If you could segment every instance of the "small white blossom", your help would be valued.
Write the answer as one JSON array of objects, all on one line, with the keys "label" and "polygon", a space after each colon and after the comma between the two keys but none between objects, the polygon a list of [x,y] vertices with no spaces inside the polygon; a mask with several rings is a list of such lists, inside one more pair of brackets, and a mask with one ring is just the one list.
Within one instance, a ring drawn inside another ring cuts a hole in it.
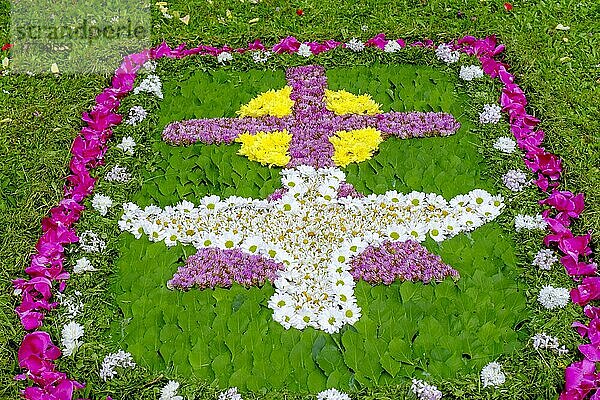
[{"label": "small white blossom", "polygon": [[66,295],[60,292],[55,293],[58,301],[59,301],[63,314],[66,319],[72,320],[79,315],[82,310],[84,306],[83,302],[80,300],[81,292],[77,291],[74,291],[73,295]]},{"label": "small white blossom", "polygon": [[513,153],[516,149],[517,144],[516,143],[513,139],[509,137],[504,136],[498,138],[493,145],[494,148],[502,152],[509,154]]},{"label": "small white blossom", "polygon": [[177,391],[179,387],[179,383],[175,381],[169,381],[161,390],[161,395],[159,399],[160,400],[183,400],[182,396],[177,395]]},{"label": "small white blossom", "polygon": [[144,63],[142,67],[148,72],[155,72],[156,66],[155,62],[151,61],[148,61]]},{"label": "small white blossom", "polygon": [[134,126],[143,121],[147,116],[147,112],[143,107],[139,106],[133,106],[129,111],[127,120],[125,122],[126,124]]},{"label": "small white blossom", "polygon": [[108,196],[96,193],[93,198],[92,201],[92,207],[98,211],[100,215],[105,216],[107,215],[108,211],[109,208],[112,207],[113,203],[112,199]]},{"label": "small white blossom", "polygon": [[105,174],[105,180],[109,182],[126,183],[132,179],[132,175],[128,172],[126,167],[122,167],[116,164],[110,171]]},{"label": "small white blossom", "polygon": [[76,263],[73,268],[73,273],[77,274],[81,274],[85,272],[91,271],[95,271],[96,270],[91,263],[86,257],[82,257],[76,261]]},{"label": "small white blossom", "polygon": [[224,51],[217,55],[217,61],[222,64],[224,64],[233,60],[233,57],[231,53]]},{"label": "small white blossom", "polygon": [[454,63],[458,61],[461,53],[457,50],[452,50],[451,46],[447,44],[440,44],[435,51],[436,56],[442,61],[448,64]]},{"label": "small white blossom", "polygon": [[534,216],[521,214],[518,214],[515,218],[515,230],[520,231],[524,229],[530,230],[537,229],[545,229],[547,225],[542,216],[542,215],[538,214]]},{"label": "small white blossom", "polygon": [[442,399],[442,392],[438,390],[436,386],[431,385],[421,380],[416,379],[412,379],[412,383],[411,388],[412,391],[416,396],[418,400],[438,400]]},{"label": "small white blossom", "polygon": [[494,104],[486,104],[483,107],[483,111],[479,115],[479,119],[480,123],[485,124],[490,124],[488,123],[496,124],[500,121],[501,117],[501,106]]},{"label": "small white blossom", "polygon": [[554,264],[558,261],[558,257],[553,250],[549,249],[540,249],[534,257],[533,261],[533,265],[537,267],[542,270],[550,270],[553,264]]},{"label": "small white blossom", "polygon": [[481,374],[481,380],[484,388],[490,386],[497,387],[505,383],[506,376],[502,371],[501,365],[496,362],[490,362],[482,369]]},{"label": "small white blossom", "polygon": [[459,73],[459,77],[462,79],[466,81],[470,81],[483,77],[484,73],[481,67],[474,65],[470,65],[472,66],[461,66],[460,72]]},{"label": "small white blossom", "polygon": [[333,388],[329,389],[321,392],[317,394],[317,400],[351,400],[351,399],[346,393],[338,391],[337,389]]},{"label": "small white blossom", "polygon": [[130,353],[120,350],[116,353],[112,353],[107,355],[103,360],[99,374],[101,378],[105,381],[114,378],[117,374],[115,367],[128,368],[134,369],[136,365]]},{"label": "small white blossom", "polygon": [[520,170],[510,170],[502,176],[502,180],[505,186],[510,190],[514,192],[518,192],[522,190],[526,186],[528,182],[526,174]]},{"label": "small white blossom", "polygon": [[134,155],[134,149],[136,145],[136,143],[132,137],[131,136],[127,136],[122,139],[121,143],[116,145],[116,147],[120,149],[125,153],[129,155]]},{"label": "small white blossom", "polygon": [[555,288],[549,285],[543,287],[540,291],[538,297],[538,301],[547,309],[552,309],[561,308],[565,307],[568,303],[570,298],[569,290],[566,288]]},{"label": "small white blossom", "polygon": [[384,47],[384,51],[390,53],[394,53],[399,51],[402,50],[402,46],[395,40],[389,40]]},{"label": "small white blossom", "polygon": [[73,321],[63,326],[61,340],[63,347],[63,356],[69,356],[73,354],[73,352],[82,344],[79,340],[84,334],[84,330],[83,326]]},{"label": "small white blossom", "polygon": [[220,393],[218,397],[218,400],[243,400],[242,396],[238,393],[236,386],[225,391]]},{"label": "small white blossom", "polygon": [[160,79],[157,75],[151,74],[146,77],[140,84],[140,85],[135,88],[133,92],[134,94],[138,94],[142,92],[146,92],[154,95],[160,99],[164,98],[163,97],[162,88],[162,83]]},{"label": "small white blossom", "polygon": [[272,53],[269,51],[257,50],[259,51],[253,51],[252,53],[252,57],[255,63],[260,64],[258,63],[262,64],[266,62],[271,55]]},{"label": "small white blossom", "polygon": [[361,28],[362,31],[365,32],[369,29],[367,25],[362,25]]},{"label": "small white blossom", "polygon": [[299,47],[297,51],[297,54],[304,57],[310,57],[312,54],[310,47],[310,46],[306,45],[308,44],[302,43]]},{"label": "small white blossom", "polygon": [[542,349],[546,349],[551,350],[555,352],[560,355],[566,354],[569,352],[564,345],[560,346],[558,338],[548,335],[544,333],[540,333],[532,336],[533,343],[533,347],[537,350]]},{"label": "small white blossom", "polygon": [[346,48],[347,48],[355,52],[359,52],[363,50],[364,50],[365,46],[363,42],[355,38],[353,38],[347,43],[346,44]]},{"label": "small white blossom", "polygon": [[79,234],[79,244],[81,249],[87,253],[91,253],[100,252],[106,249],[106,243],[95,233],[91,231],[87,230]]}]

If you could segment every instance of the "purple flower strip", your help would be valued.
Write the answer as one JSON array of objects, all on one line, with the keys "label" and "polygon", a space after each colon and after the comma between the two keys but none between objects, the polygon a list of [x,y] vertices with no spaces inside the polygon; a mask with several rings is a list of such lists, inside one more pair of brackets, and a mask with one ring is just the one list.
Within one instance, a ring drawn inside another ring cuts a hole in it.
[{"label": "purple flower strip", "polygon": [[383,283],[388,286],[396,280],[405,281],[420,281],[427,283],[434,281],[441,281],[449,276],[459,278],[459,273],[448,265],[443,262],[440,256],[431,253],[423,246],[417,242],[409,240],[405,242],[395,242],[385,241],[379,246],[369,246],[359,255],[353,258],[351,262],[352,268],[350,272],[356,281],[361,279],[374,285]]},{"label": "purple flower strip", "polygon": [[282,264],[258,255],[247,254],[238,249],[225,250],[217,248],[205,248],[199,250],[196,254],[188,257],[184,266],[180,267],[173,277],[166,285],[170,287],[187,290],[195,286],[200,289],[220,287],[225,288],[230,288],[234,282],[246,287],[263,285],[267,280],[273,282],[277,277],[277,272],[285,268]]}]

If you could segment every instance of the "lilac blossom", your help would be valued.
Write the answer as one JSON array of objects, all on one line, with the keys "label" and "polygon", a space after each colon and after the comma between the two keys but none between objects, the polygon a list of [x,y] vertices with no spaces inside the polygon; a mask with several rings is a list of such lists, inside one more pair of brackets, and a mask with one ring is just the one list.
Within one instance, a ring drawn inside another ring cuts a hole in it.
[{"label": "lilac blossom", "polygon": [[168,287],[186,290],[196,285],[200,289],[220,287],[229,288],[235,282],[246,287],[264,284],[267,280],[273,282],[277,276],[277,271],[285,269],[283,265],[260,256],[247,254],[238,249],[226,250],[215,248],[204,248],[188,258],[184,266],[180,267],[171,280],[166,283]]},{"label": "lilac blossom", "polygon": [[350,272],[356,281],[361,279],[372,284],[384,284],[389,285],[396,280],[409,281],[421,281],[428,283],[433,280],[440,281],[449,276],[458,277],[459,273],[443,262],[440,256],[431,253],[424,247],[417,242],[409,240],[405,242],[394,242],[386,241],[380,246],[369,246],[359,255],[353,258],[351,262],[352,268]]}]

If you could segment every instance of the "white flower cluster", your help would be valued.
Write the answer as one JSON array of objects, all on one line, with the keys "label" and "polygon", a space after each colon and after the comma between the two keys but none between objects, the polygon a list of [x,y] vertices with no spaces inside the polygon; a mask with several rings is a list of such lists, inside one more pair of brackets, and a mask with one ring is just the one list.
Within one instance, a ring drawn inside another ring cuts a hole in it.
[{"label": "white flower cluster", "polygon": [[147,111],[141,106],[133,106],[129,111],[127,121],[126,119],[125,123],[132,126],[136,126],[139,123],[143,121],[147,116]]},{"label": "white flower cluster", "polygon": [[317,400],[351,400],[351,398],[346,393],[338,391],[338,390],[334,388],[330,388],[317,394]]},{"label": "white flower cluster", "polygon": [[355,52],[359,52],[363,50],[364,50],[365,46],[363,42],[355,38],[353,38],[347,43],[346,44],[346,48],[347,48]]},{"label": "white flower cluster", "polygon": [[146,92],[154,95],[160,99],[164,98],[163,97],[162,88],[162,83],[159,77],[155,74],[151,74],[146,76],[139,86],[136,87],[133,92],[134,94],[138,94],[142,92]]},{"label": "white flower cluster", "polygon": [[501,106],[494,104],[486,104],[483,107],[483,111],[479,115],[479,119],[480,123],[485,124],[496,124],[500,121],[501,117]]},{"label": "white flower cluster", "polygon": [[79,324],[74,321],[72,321],[67,324],[63,326],[61,340],[63,347],[62,352],[64,356],[69,356],[82,344],[79,340],[84,334],[84,330],[83,326]]},{"label": "white flower cluster", "polygon": [[56,296],[61,306],[64,313],[65,318],[72,320],[77,317],[82,310],[84,306],[83,302],[80,300],[81,292],[77,290],[73,292],[73,295],[66,295],[60,292],[56,292]]},{"label": "white flower cluster", "polygon": [[130,353],[120,350],[116,353],[112,353],[107,355],[103,360],[99,374],[101,378],[105,381],[114,378],[117,374],[115,367],[128,368],[134,369],[136,365]]},{"label": "white flower cluster", "polygon": [[297,51],[297,54],[304,57],[310,57],[312,54],[310,47],[310,46],[304,43],[302,43],[299,47]]},{"label": "white flower cluster", "polygon": [[159,400],[183,400],[182,396],[177,395],[177,391],[179,387],[179,383],[175,381],[169,381],[161,390],[161,394]]},{"label": "white flower cluster", "polygon": [[502,152],[509,154],[513,153],[516,149],[517,144],[516,143],[513,139],[509,137],[504,136],[497,138],[497,139],[493,145],[494,148]]},{"label": "white flower cluster", "polygon": [[522,190],[528,183],[527,175],[523,171],[519,170],[510,170],[502,176],[502,180],[505,186],[510,190],[514,192],[518,192]]},{"label": "white flower cluster", "polygon": [[100,238],[97,234],[91,231],[87,230],[79,234],[79,242],[80,248],[84,251],[88,253],[95,253],[103,251],[106,249],[106,245],[105,241]]},{"label": "white flower cluster", "polygon": [[218,399],[219,400],[243,400],[242,396],[238,393],[237,387],[233,387],[219,394]]},{"label": "white flower cluster", "polygon": [[217,55],[217,61],[222,64],[224,64],[233,60],[233,55],[229,52],[223,51]]},{"label": "white flower cluster", "polygon": [[556,288],[552,286],[548,285],[543,287],[540,291],[538,296],[538,300],[542,306],[549,310],[559,308],[563,308],[568,304],[570,297],[569,289],[565,288]]},{"label": "white flower cluster", "polygon": [[120,149],[125,153],[129,155],[134,155],[134,149],[136,145],[136,143],[134,140],[131,136],[127,136],[122,139],[121,143],[117,144],[116,147]]},{"label": "white flower cluster", "polygon": [[411,391],[415,394],[418,400],[438,400],[442,399],[442,392],[438,390],[436,386],[429,384],[422,380],[412,379]]},{"label": "white flower cluster", "polygon": [[393,53],[397,52],[401,50],[402,50],[402,46],[395,40],[389,40],[384,47],[384,52]]},{"label": "white flower cluster", "polygon": [[467,81],[471,81],[475,79],[482,78],[484,74],[484,72],[481,67],[475,65],[472,65],[468,66],[461,66],[460,72],[459,73],[459,77],[464,80]]},{"label": "white flower cluster", "polygon": [[92,207],[98,211],[100,215],[105,216],[107,215],[108,211],[109,208],[112,207],[113,203],[112,199],[108,196],[96,193],[92,199]]},{"label": "white flower cluster", "polygon": [[258,63],[263,64],[268,60],[272,53],[269,51],[257,50],[259,51],[253,51],[252,53],[252,57],[255,63],[260,64]]},{"label": "white flower cluster", "polygon": [[105,180],[109,182],[127,183],[132,179],[132,175],[128,172],[126,167],[122,167],[116,164],[110,171],[105,174]]},{"label": "white flower cluster", "polygon": [[337,332],[344,324],[356,322],[361,315],[353,293],[355,283],[350,273],[350,259],[361,252],[369,245],[378,245],[387,240],[399,241],[414,240],[422,243],[428,235],[436,241],[441,241],[464,231],[470,231],[497,217],[504,206],[501,196],[493,196],[483,190],[474,190],[467,194],[457,196],[449,202],[439,195],[414,192],[405,195],[394,191],[362,198],[337,198],[339,184],[345,180],[345,174],[338,168],[315,169],[308,166],[301,166],[296,169],[285,169],[281,172],[283,185],[288,190],[280,200],[270,201],[232,196],[222,201],[218,196],[208,196],[201,199],[198,206],[186,201],[162,209],[153,205],[142,209],[132,203],[124,204],[124,213],[119,223],[120,230],[131,232],[138,239],[144,233],[152,241],[164,241],[168,247],[179,243],[193,245],[197,248],[216,247],[225,249],[240,248],[249,253],[260,254],[283,264],[286,268],[274,283],[276,290],[268,305],[274,310],[274,319],[286,328],[293,327],[300,329],[310,326],[330,333]]},{"label": "white flower cluster", "polygon": [[147,61],[141,66],[148,72],[155,72],[156,68],[156,63],[152,61]]},{"label": "white flower cluster", "polygon": [[550,270],[553,265],[558,261],[558,257],[554,251],[550,249],[541,249],[535,254],[533,261],[533,265],[537,267],[542,270]]},{"label": "white flower cluster", "polygon": [[533,342],[533,347],[537,350],[542,349],[546,349],[551,350],[555,352],[560,355],[566,354],[569,352],[564,345],[560,346],[558,338],[548,335],[544,333],[534,335],[532,338]]},{"label": "white flower cluster", "polygon": [[505,383],[506,378],[503,372],[500,364],[496,362],[490,362],[482,369],[481,374],[481,380],[484,388],[490,386],[497,387]]},{"label": "white flower cluster", "polygon": [[444,62],[448,64],[454,63],[458,61],[460,57],[460,52],[457,50],[452,50],[451,46],[447,44],[440,44],[435,51],[437,58]]},{"label": "white flower cluster", "polygon": [[518,232],[524,229],[531,230],[535,229],[539,229],[543,230],[547,227],[547,223],[543,219],[542,215],[538,214],[534,216],[528,215],[518,214],[515,218],[515,230]]},{"label": "white flower cluster", "polygon": [[73,273],[77,274],[81,274],[85,272],[89,272],[97,270],[93,267],[93,266],[91,262],[85,257],[82,257],[76,261],[76,263],[73,268]]}]

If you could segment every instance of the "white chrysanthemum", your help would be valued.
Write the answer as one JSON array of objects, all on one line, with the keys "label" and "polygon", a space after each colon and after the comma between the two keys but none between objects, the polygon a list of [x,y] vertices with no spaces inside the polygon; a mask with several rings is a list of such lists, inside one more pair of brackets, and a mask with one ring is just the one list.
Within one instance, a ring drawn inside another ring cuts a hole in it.
[{"label": "white chrysanthemum", "polygon": [[547,224],[544,220],[542,215],[538,214],[534,216],[521,214],[518,214],[515,218],[515,230],[520,231],[524,229],[530,230],[537,229],[546,229]]},{"label": "white chrysanthemum", "polygon": [[347,43],[346,44],[346,48],[347,48],[355,52],[359,52],[363,50],[364,50],[365,46],[363,42],[355,38],[353,38]]},{"label": "white chrysanthemum", "polygon": [[474,65],[470,65],[472,66],[461,66],[460,72],[459,73],[459,77],[464,80],[466,81],[470,81],[483,77],[484,73],[484,72],[481,67]]},{"label": "white chrysanthemum", "polygon": [[100,252],[106,249],[106,245],[105,241],[100,238],[97,234],[91,231],[87,230],[79,234],[79,244],[81,249],[87,253],[91,253]]},{"label": "white chrysanthemum", "polygon": [[112,169],[105,174],[105,180],[109,182],[126,183],[132,179],[132,175],[128,172],[126,167],[122,167],[116,164]]},{"label": "white chrysanthemum", "polygon": [[497,387],[505,383],[506,378],[503,372],[500,364],[496,362],[490,362],[482,369],[481,374],[481,380],[484,388],[490,386]]},{"label": "white chrysanthemum", "polygon": [[412,379],[412,383],[411,388],[412,391],[416,396],[418,400],[438,400],[442,399],[442,392],[438,390],[436,386],[428,384],[428,383],[422,380]]},{"label": "white chrysanthemum", "polygon": [[132,137],[131,136],[127,136],[122,139],[121,143],[116,145],[116,147],[120,149],[125,153],[129,155],[134,155],[134,149],[136,145],[136,143]]},{"label": "white chrysanthemum", "polygon": [[401,50],[402,50],[402,46],[395,40],[389,40],[384,47],[384,52],[393,53],[397,52]]},{"label": "white chrysanthemum", "polygon": [[297,51],[297,54],[304,57],[310,57],[312,54],[310,46],[304,43],[302,43],[299,47]]},{"label": "white chrysanthemum", "polygon": [[107,215],[108,211],[109,208],[112,207],[113,203],[112,199],[108,196],[96,193],[93,198],[92,201],[92,207],[98,211],[100,215],[105,216]]},{"label": "white chrysanthemum", "polygon": [[553,265],[558,261],[558,257],[554,251],[550,249],[541,249],[536,254],[533,260],[533,265],[537,267],[542,270],[550,270]]},{"label": "white chrysanthemum", "polygon": [[501,137],[500,137],[494,142],[493,147],[498,150],[505,153],[509,154],[513,153],[516,149],[517,145],[515,141],[512,138],[505,136]]},{"label": "white chrysanthemum", "polygon": [[222,64],[224,64],[233,60],[233,55],[230,53],[225,51],[220,53],[217,56],[217,61]]},{"label": "white chrysanthemum", "polygon": [[148,72],[154,72],[156,68],[156,63],[152,61],[148,61],[144,63],[142,67]]},{"label": "white chrysanthemum", "polygon": [[72,321],[67,324],[63,326],[61,340],[63,347],[62,351],[64,356],[69,356],[82,344],[79,340],[84,334],[84,330],[83,326],[73,321]]},{"label": "white chrysanthemum", "polygon": [[179,387],[179,383],[175,381],[169,381],[161,390],[161,395],[159,399],[160,400],[183,400],[182,396],[177,395],[177,391]]},{"label": "white chrysanthemum", "polygon": [[542,288],[538,296],[538,300],[546,309],[550,309],[563,308],[568,304],[570,297],[569,289],[565,288],[556,288],[552,286],[548,285]]},{"label": "white chrysanthemum", "polygon": [[242,396],[238,393],[237,387],[234,387],[220,393],[218,397],[218,400],[243,400]]},{"label": "white chrysanthemum", "polygon": [[440,44],[435,51],[436,56],[442,61],[448,64],[454,63],[458,61],[460,57],[460,52],[457,50],[452,50],[451,46],[447,44]]},{"label": "white chrysanthemum", "polygon": [[252,51],[252,57],[255,63],[260,64],[258,63],[262,64],[264,63],[268,60],[272,53],[268,51],[257,50],[259,51]]},{"label": "white chrysanthemum", "polygon": [[134,94],[138,94],[144,92],[152,94],[161,99],[163,98],[162,87],[162,83],[160,79],[157,75],[151,74],[146,77],[140,84],[140,85],[135,88],[133,92]]},{"label": "white chrysanthemum", "polygon": [[510,190],[514,192],[518,192],[522,190],[528,183],[527,175],[523,171],[519,170],[510,170],[502,176],[502,180],[505,186]]},{"label": "white chrysanthemum", "polygon": [[317,394],[317,400],[351,400],[350,396],[349,395],[334,388],[330,388]]},{"label": "white chrysanthemum", "polygon": [[555,352],[560,355],[568,353],[568,349],[564,345],[560,346],[558,338],[548,335],[544,333],[540,333],[532,336],[533,346],[536,350],[543,349],[551,350]]},{"label": "white chrysanthemum", "polygon": [[486,104],[483,107],[483,111],[479,115],[479,119],[480,123],[485,124],[496,124],[500,121],[501,117],[501,107],[496,104]]},{"label": "white chrysanthemum", "polygon": [[82,257],[76,261],[76,263],[73,268],[73,273],[77,274],[81,274],[85,272],[95,271],[96,270],[91,263],[86,257]]},{"label": "white chrysanthemum", "polygon": [[127,121],[126,119],[125,123],[132,126],[136,126],[139,123],[143,121],[147,116],[147,111],[141,106],[133,106],[129,111]]},{"label": "white chrysanthemum", "polygon": [[118,374],[115,370],[116,367],[134,369],[136,365],[130,353],[120,350],[116,353],[112,353],[107,355],[104,359],[101,366],[99,373],[100,377],[105,381],[113,378]]}]

